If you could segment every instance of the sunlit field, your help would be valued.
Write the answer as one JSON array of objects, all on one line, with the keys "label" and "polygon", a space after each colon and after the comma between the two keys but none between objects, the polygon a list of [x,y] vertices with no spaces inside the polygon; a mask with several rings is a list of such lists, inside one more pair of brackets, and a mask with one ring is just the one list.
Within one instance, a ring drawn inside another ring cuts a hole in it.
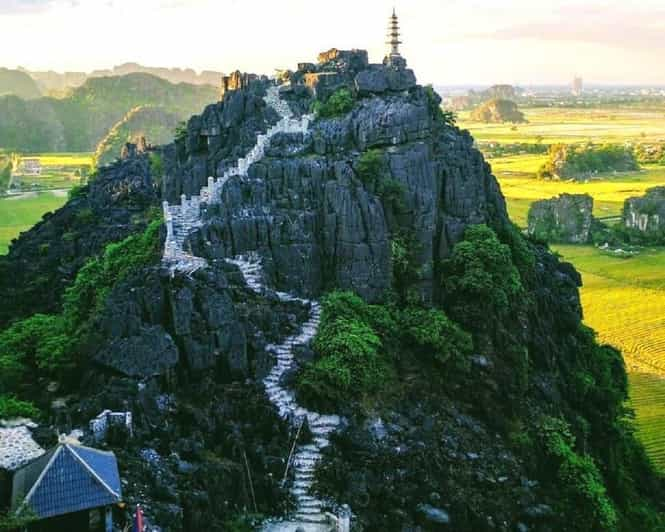
[{"label": "sunlit field", "polygon": [[[622,350],[629,371],[630,405],[635,409],[637,433],[655,464],[665,472],[665,249],[642,249],[638,255],[630,258],[621,258],[591,246],[552,246],[581,272],[584,283],[581,294],[586,323],[597,331],[600,341],[611,344]],[[489,125],[465,121],[465,115],[460,116],[460,126],[469,129],[478,142],[519,143],[575,143],[591,141],[595,143],[665,142],[665,109],[523,109],[530,123],[521,125]],[[643,195],[648,188],[665,184],[665,166],[650,165],[637,172],[608,174],[588,182],[536,180],[536,173],[546,159],[546,155],[522,154],[488,159],[503,191],[511,219],[522,228],[526,226],[529,207],[536,200],[549,198],[564,193],[588,193],[594,198],[594,216],[601,218],[620,215],[626,198]]]},{"label": "sunlit field", "polygon": [[650,455],[660,468],[665,469],[665,389],[665,249],[644,249],[636,256],[628,258],[619,258],[591,246],[568,246],[558,245],[553,248],[574,264],[582,275],[584,285],[581,290],[581,294],[586,323],[597,331],[600,341],[613,345],[622,350],[629,372],[631,404],[635,410],[638,432]]},{"label": "sunlit field", "polygon": [[598,143],[623,143],[628,141],[665,142],[665,106],[661,108],[604,108],[600,109],[566,108],[521,108],[529,122],[525,124],[487,124],[468,120],[471,112],[460,112],[458,118],[458,126],[470,130],[478,142],[490,141],[504,143],[531,143],[542,142],[547,144],[560,143],[578,143],[590,141]]},{"label": "sunlit field", "polygon": [[42,170],[41,175],[35,176],[21,176],[17,178],[20,183],[23,190],[54,189],[70,188],[81,183],[81,177],[80,173],[83,168],[85,172],[89,173],[93,164],[93,154],[89,153],[50,153],[46,154],[24,155],[25,158],[35,159],[39,159],[42,166]]},{"label": "sunlit field", "polygon": [[599,218],[621,215],[625,198],[643,195],[647,189],[665,183],[665,167],[653,165],[639,172],[621,173],[602,176],[600,179],[586,182],[568,181],[548,181],[535,179],[535,172],[539,166],[535,165],[542,156],[525,155],[492,159],[490,163],[500,183],[503,193],[506,198],[511,219],[520,227],[525,227],[529,206],[536,200],[550,198],[562,193],[581,194],[590,194],[594,199],[594,215]]},{"label": "sunlit field", "polygon": [[63,205],[67,199],[67,193],[42,192],[44,193],[29,193],[21,197],[0,198],[0,255],[6,254],[11,240],[17,237],[21,232],[26,231],[39,221],[46,212],[54,211]]}]

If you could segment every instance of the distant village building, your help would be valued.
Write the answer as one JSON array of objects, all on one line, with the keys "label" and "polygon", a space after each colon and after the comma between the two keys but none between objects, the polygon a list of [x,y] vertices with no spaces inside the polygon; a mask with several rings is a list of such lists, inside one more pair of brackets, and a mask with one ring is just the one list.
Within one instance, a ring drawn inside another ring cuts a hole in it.
[{"label": "distant village building", "polygon": [[42,166],[40,160],[37,158],[22,158],[15,173],[26,176],[37,176],[41,175],[42,171]]},{"label": "distant village building", "polygon": [[572,86],[572,91],[571,91],[574,96],[578,96],[582,95],[584,89],[583,84],[583,79],[580,77],[576,77],[573,79]]}]

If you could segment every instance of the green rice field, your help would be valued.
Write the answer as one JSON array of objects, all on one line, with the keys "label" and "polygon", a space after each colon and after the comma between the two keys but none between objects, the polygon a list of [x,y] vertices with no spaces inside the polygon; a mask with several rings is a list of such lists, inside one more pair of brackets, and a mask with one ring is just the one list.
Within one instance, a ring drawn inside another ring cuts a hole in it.
[{"label": "green rice field", "polygon": [[628,258],[615,256],[591,246],[556,245],[552,248],[575,265],[582,275],[584,285],[580,290],[586,323],[597,331],[600,342],[611,344],[622,350],[629,371],[630,405],[635,411],[637,432],[654,463],[665,472],[665,273],[665,248],[644,248],[638,255]]},{"label": "green rice field", "polygon": [[[665,473],[665,248],[642,248],[637,256],[626,258],[589,246],[569,246],[557,245],[552,248],[575,265],[582,275],[584,285],[581,294],[586,323],[597,331],[599,340],[621,349],[629,372],[629,405],[634,409],[636,431],[655,465]],[[665,108],[651,108],[563,109],[559,108],[523,109],[530,123],[515,125],[473,123],[467,120],[469,114],[461,113],[458,123],[461,127],[469,129],[479,143],[608,143],[665,142]],[[528,209],[534,201],[553,197],[562,193],[589,193],[594,199],[594,215],[599,218],[620,215],[626,198],[643,195],[648,188],[665,184],[665,166],[650,165],[637,172],[609,174],[587,182],[536,180],[536,172],[546,159],[545,155],[521,154],[488,159],[504,193],[511,219],[519,226],[526,227]]]},{"label": "green rice field", "polygon": [[0,255],[6,254],[11,240],[17,237],[20,233],[29,229],[40,220],[45,213],[56,210],[67,201],[67,192],[34,192],[18,196],[0,198]]}]

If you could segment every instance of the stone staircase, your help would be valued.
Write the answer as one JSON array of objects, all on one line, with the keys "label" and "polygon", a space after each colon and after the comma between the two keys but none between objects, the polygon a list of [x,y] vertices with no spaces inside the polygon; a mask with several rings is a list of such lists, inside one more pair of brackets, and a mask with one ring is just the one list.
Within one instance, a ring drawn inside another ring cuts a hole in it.
[{"label": "stone staircase", "polygon": [[[290,464],[295,478],[290,489],[296,504],[296,510],[290,521],[273,520],[265,523],[262,529],[266,532],[330,532],[334,530],[348,532],[350,515],[340,518],[324,512],[325,503],[311,493],[316,465],[321,459],[323,450],[329,443],[328,436],[339,427],[342,419],[334,415],[321,415],[301,407],[297,404],[294,393],[281,385],[280,381],[284,373],[294,366],[294,347],[309,343],[316,334],[320,323],[321,311],[319,303],[300,298],[286,292],[274,292],[283,301],[298,301],[311,307],[309,317],[297,334],[287,338],[281,344],[268,347],[276,355],[277,363],[264,381],[266,393],[282,417],[300,426],[306,418],[313,438],[311,443],[297,445]],[[163,263],[173,274],[180,272],[190,275],[197,270],[207,266],[206,261],[187,250],[187,237],[202,224],[202,205],[220,203],[224,186],[231,177],[247,178],[249,166],[264,157],[266,149],[274,136],[280,133],[307,133],[312,116],[307,114],[296,120],[288,104],[280,98],[278,85],[269,86],[264,101],[280,115],[280,120],[265,133],[257,135],[257,143],[244,158],[239,159],[235,165],[218,178],[209,177],[207,186],[203,187],[199,194],[188,199],[183,194],[178,205],[163,204],[167,235],[164,247]],[[226,260],[239,267],[248,286],[257,293],[263,293],[267,290],[259,257],[255,253],[247,256]]]},{"label": "stone staircase", "polygon": [[[335,529],[330,520],[334,518],[324,511],[325,503],[311,493],[314,481],[314,471],[322,456],[322,450],[330,444],[329,437],[341,425],[341,417],[334,415],[321,415],[306,409],[297,404],[294,393],[281,384],[281,378],[295,363],[293,350],[296,346],[308,344],[315,336],[320,323],[321,309],[319,303],[297,297],[285,292],[275,292],[281,301],[299,301],[310,306],[309,318],[302,326],[298,333],[285,339],[281,344],[268,346],[278,361],[264,381],[266,392],[271,401],[276,407],[281,417],[289,419],[298,427],[306,418],[313,437],[311,443],[297,445],[291,461],[294,478],[290,491],[296,503],[296,511],[290,521],[271,521],[264,525],[263,532],[294,532],[301,528],[304,532],[328,532]],[[239,267],[248,286],[257,293],[263,293],[266,289],[259,257],[254,255],[239,257],[228,261]]]},{"label": "stone staircase", "polygon": [[298,119],[294,118],[288,103],[279,97],[279,86],[270,85],[263,100],[278,113],[281,119],[264,134],[259,134],[255,145],[244,158],[240,159],[220,177],[209,177],[207,186],[202,187],[199,194],[188,199],[183,193],[179,204],[171,205],[166,201],[162,204],[167,231],[167,235],[164,247],[163,262],[174,275],[177,271],[189,274],[206,266],[205,260],[192,254],[186,247],[186,237],[202,224],[201,209],[202,204],[211,204],[220,203],[223,188],[230,178],[236,176],[247,178],[249,166],[263,158],[266,150],[274,136],[281,133],[306,133],[313,115],[305,115]]}]

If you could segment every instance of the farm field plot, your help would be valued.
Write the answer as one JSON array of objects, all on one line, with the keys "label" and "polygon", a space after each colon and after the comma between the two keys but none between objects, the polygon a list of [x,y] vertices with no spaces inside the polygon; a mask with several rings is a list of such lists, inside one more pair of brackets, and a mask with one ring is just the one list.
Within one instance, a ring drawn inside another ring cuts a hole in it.
[{"label": "farm field plot", "polygon": [[581,290],[581,294],[586,323],[597,331],[600,341],[613,345],[622,350],[629,372],[630,394],[630,404],[635,410],[637,431],[649,454],[656,464],[665,472],[665,248],[644,249],[639,255],[628,259],[611,256],[591,246],[569,246],[559,245],[552,248],[576,266],[582,275],[584,285]]},{"label": "farm field plot", "polygon": [[50,153],[46,154],[23,155],[23,158],[38,159],[42,167],[41,175],[19,176],[15,177],[16,182],[20,183],[22,190],[45,189],[52,189],[69,188],[81,184],[81,170],[88,175],[93,165],[93,154],[89,153]]},{"label": "farm field plot", "polygon": [[20,197],[0,198],[0,255],[6,254],[12,239],[16,238],[20,233],[29,229],[40,220],[45,213],[56,210],[66,202],[68,196],[62,193],[45,192],[41,193],[29,193]]},{"label": "farm field plot", "polygon": [[657,165],[649,166],[638,172],[620,173],[604,176],[600,179],[585,182],[569,181],[556,181],[536,180],[535,173],[536,164],[543,156],[523,155],[517,156],[497,158],[489,161],[501,186],[502,192],[506,198],[511,219],[521,227],[525,227],[529,205],[535,201],[550,198],[564,193],[579,194],[590,194],[594,199],[594,213],[595,217],[617,216],[621,214],[624,200],[630,197],[644,195],[647,189],[660,185],[665,184],[665,167]]},{"label": "farm field plot", "polygon": [[477,141],[485,142],[489,141],[504,143],[578,143],[591,141],[597,143],[622,143],[633,140],[652,142],[665,141],[665,108],[614,107],[597,109],[577,108],[522,108],[528,122],[524,124],[487,124],[469,120],[470,112],[459,113],[458,124],[461,128],[470,130]]}]

